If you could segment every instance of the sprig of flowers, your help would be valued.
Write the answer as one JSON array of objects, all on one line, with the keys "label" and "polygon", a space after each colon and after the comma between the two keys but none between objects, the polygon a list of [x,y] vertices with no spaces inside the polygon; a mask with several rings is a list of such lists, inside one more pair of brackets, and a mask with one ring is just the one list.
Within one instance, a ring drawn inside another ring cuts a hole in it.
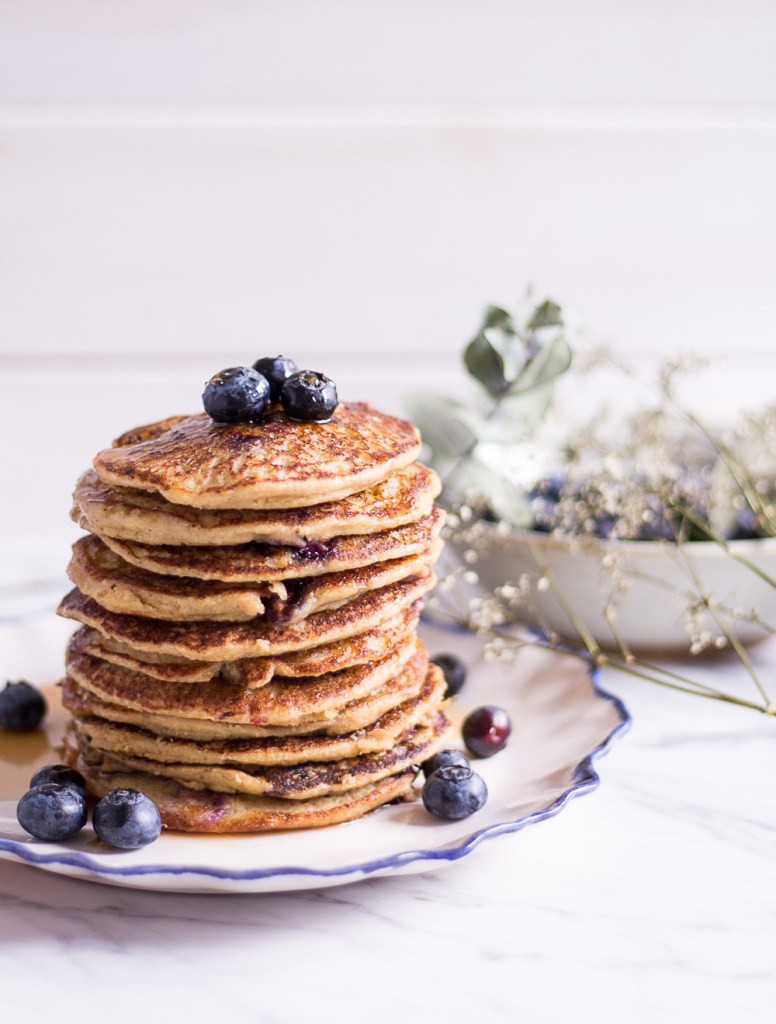
[{"label": "sprig of flowers", "polygon": [[[756,624],[763,632],[776,632],[754,609],[733,608],[706,592],[684,550],[697,539],[712,542],[771,587],[776,583],[763,568],[731,546],[731,538],[776,536],[776,407],[746,416],[735,430],[720,436],[678,401],[677,380],[699,362],[692,357],[668,361],[660,367],[651,405],[630,418],[614,444],[600,411],[563,446],[563,480],[545,479],[528,486],[515,480],[514,466],[530,454],[535,436],[550,411],[555,383],[571,367],[572,355],[561,308],[549,299],[535,305],[529,299],[517,315],[488,306],[480,329],[464,350],[464,364],[480,390],[469,403],[438,397],[414,409],[444,483],[443,501],[450,507],[447,534],[460,559],[441,582],[432,601],[432,613],[484,635],[488,652],[499,658],[511,657],[525,644],[548,646],[563,654],[576,655],[674,690],[734,704],[774,716],[776,708],[737,633],[741,622]],[[736,652],[756,691],[754,700],[722,690],[634,655],[619,630],[617,607],[631,585],[641,576],[620,557],[616,544],[602,544],[601,538],[659,540],[673,544],[686,566],[687,586],[679,588],[657,579],[683,600],[689,653],[697,655],[711,648],[729,648]],[[533,550],[537,568],[486,592],[478,585],[477,564],[484,544],[509,537],[514,527],[530,527],[598,546],[602,569],[610,575],[610,592],[601,611],[613,636],[612,650],[602,650],[585,623],[584,610],[575,608],[542,558],[539,534]],[[538,597],[550,590],[577,634],[573,643],[557,634],[543,618]],[[588,349],[577,362],[576,373],[617,364],[610,356]],[[530,622],[534,632],[514,634],[514,622]],[[619,363],[621,374],[634,375]]]}]

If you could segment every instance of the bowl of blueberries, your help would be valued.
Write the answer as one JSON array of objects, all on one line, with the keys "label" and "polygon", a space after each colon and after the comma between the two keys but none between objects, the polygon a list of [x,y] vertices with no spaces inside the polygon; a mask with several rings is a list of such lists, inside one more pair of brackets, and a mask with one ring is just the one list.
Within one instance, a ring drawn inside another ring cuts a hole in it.
[{"label": "bowl of blueberries", "polygon": [[776,537],[769,535],[767,516],[739,500],[722,516],[711,514],[697,491],[683,483],[662,494],[630,483],[622,488],[607,478],[579,484],[557,475],[539,481],[529,490],[530,526],[525,529],[487,521],[476,529],[476,570],[486,590],[502,590],[507,583],[515,616],[543,632],[556,635],[578,646],[582,638],[580,626],[604,649],[630,649],[636,653],[696,654],[729,646],[731,636],[746,645],[771,635],[776,618]]}]

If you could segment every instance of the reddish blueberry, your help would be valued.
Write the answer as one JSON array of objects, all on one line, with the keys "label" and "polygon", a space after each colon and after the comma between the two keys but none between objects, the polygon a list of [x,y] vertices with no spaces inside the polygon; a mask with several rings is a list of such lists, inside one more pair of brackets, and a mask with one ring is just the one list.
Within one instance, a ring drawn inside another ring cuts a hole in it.
[{"label": "reddish blueberry", "polygon": [[471,712],[463,722],[462,733],[465,744],[469,751],[480,757],[489,757],[503,749],[510,735],[512,728],[509,716],[505,710],[497,706],[487,705],[478,708]]}]

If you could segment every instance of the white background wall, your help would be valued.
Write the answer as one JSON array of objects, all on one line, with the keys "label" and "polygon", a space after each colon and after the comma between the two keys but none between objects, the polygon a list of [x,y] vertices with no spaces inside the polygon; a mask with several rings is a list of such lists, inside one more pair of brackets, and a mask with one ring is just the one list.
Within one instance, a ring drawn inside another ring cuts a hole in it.
[{"label": "white background wall", "polygon": [[281,350],[335,376],[345,397],[366,397],[393,409],[416,383],[456,386],[458,353],[486,301],[508,304],[529,280],[573,308],[592,333],[636,354],[692,349],[736,356],[715,386],[722,402],[773,395],[776,256],[776,8],[764,0],[534,0],[427,3],[399,0],[0,0],[0,361],[4,476],[30,498],[5,504],[4,531],[58,537],[74,475],[116,432],[143,419],[197,407],[201,382],[219,367]]}]

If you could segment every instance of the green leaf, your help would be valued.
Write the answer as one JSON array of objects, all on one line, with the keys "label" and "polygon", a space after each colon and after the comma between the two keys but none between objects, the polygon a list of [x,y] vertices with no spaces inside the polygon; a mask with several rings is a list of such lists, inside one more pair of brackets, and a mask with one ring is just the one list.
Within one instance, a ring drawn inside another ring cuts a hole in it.
[{"label": "green leaf", "polygon": [[468,458],[455,470],[454,489],[460,495],[471,500],[483,500],[498,518],[512,525],[527,526],[531,518],[530,506],[523,491],[495,470],[474,458]]},{"label": "green leaf", "polygon": [[484,333],[479,333],[469,344],[464,353],[464,363],[469,374],[482,384],[491,396],[496,397],[504,393],[508,385],[505,373],[504,358],[492,342]]},{"label": "green leaf", "polygon": [[479,432],[479,441],[501,444],[509,446],[518,444],[533,436],[543,421],[552,401],[553,393],[553,381],[547,381],[527,391],[515,394],[510,394],[501,402],[497,415],[483,424]]},{"label": "green leaf", "polygon": [[512,383],[508,392],[513,395],[521,394],[553,381],[567,371],[571,365],[572,359],[571,349],[565,337],[558,335],[550,342],[539,349]]},{"label": "green leaf", "polygon": [[484,308],[483,321],[480,330],[480,334],[492,328],[497,328],[511,334],[517,334],[512,315],[506,310],[500,307],[489,305]]},{"label": "green leaf", "polygon": [[536,330],[543,327],[556,326],[563,326],[562,308],[552,300],[548,299],[536,307],[531,318],[526,325],[528,330]]},{"label": "green leaf", "polygon": [[442,396],[424,393],[411,396],[407,403],[410,416],[420,430],[424,442],[431,448],[436,460],[448,458],[456,458],[472,450],[478,442],[479,418],[474,412],[460,403]]}]

